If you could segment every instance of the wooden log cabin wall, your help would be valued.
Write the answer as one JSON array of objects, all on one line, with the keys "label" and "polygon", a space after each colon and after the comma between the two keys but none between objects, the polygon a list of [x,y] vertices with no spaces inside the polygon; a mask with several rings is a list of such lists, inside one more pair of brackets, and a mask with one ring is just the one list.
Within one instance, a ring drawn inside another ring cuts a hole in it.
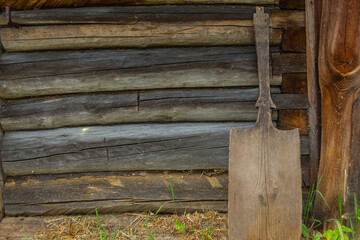
[{"label": "wooden log cabin wall", "polygon": [[[6,179],[2,194],[5,216],[21,216],[93,213],[96,207],[100,212],[126,212],[158,209],[163,202],[171,199],[169,184],[173,185],[175,201],[162,209],[166,212],[207,209],[227,211],[228,140],[230,127],[247,128],[255,122],[257,114],[255,105],[258,95],[258,83],[252,19],[256,4],[265,6],[271,17],[272,91],[274,101],[278,108],[273,114],[274,120],[281,129],[300,128],[304,188],[309,187],[309,153],[306,88],[305,23],[303,1],[265,0],[180,1],[124,0],[124,5],[110,5],[121,1],[106,1],[107,6],[90,7],[104,1],[63,1],[11,1],[0,4],[2,10],[7,3],[13,10],[10,19],[21,27],[9,27],[4,15],[0,17],[1,39],[5,52],[0,56],[0,96],[2,100],[0,124],[4,133],[2,142],[1,161]],[[80,7],[76,8],[58,8],[54,7]]]}]

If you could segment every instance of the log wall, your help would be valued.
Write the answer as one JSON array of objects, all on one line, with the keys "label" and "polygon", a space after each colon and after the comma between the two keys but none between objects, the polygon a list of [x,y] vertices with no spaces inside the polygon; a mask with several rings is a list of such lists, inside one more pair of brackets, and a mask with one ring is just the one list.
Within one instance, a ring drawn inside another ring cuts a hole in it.
[{"label": "log wall", "polygon": [[[201,210],[206,208],[227,211],[228,136],[230,127],[247,128],[253,125],[257,117],[255,105],[258,95],[258,83],[252,19],[255,8],[246,4],[270,4],[265,8],[271,17],[271,87],[272,95],[277,108],[273,113],[273,121],[281,129],[300,128],[303,178],[303,188],[309,185],[309,155],[306,89],[306,61],[302,39],[304,28],[304,12],[300,10],[280,10],[277,0],[248,1],[244,0],[226,1],[201,1],[201,3],[229,3],[237,5],[125,6],[91,7],[12,12],[12,20],[19,24],[21,28],[9,28],[1,17],[1,40],[6,52],[0,56],[0,70],[1,126],[4,131],[1,156],[6,181],[3,194],[6,216],[76,214],[93,213],[96,207],[101,212],[120,212],[156,210],[166,201],[171,200],[169,185],[173,186],[176,201],[163,207],[164,212]],[[64,1],[55,6],[53,1],[40,1],[34,5],[25,5],[22,1],[10,2],[12,9],[25,9],[74,6],[74,1]],[[79,6],[96,4],[96,1],[76,1]],[[137,1],[124,1],[124,4],[137,5]],[[175,4],[180,2],[173,0],[166,3]],[[145,5],[153,1],[140,1]]]}]

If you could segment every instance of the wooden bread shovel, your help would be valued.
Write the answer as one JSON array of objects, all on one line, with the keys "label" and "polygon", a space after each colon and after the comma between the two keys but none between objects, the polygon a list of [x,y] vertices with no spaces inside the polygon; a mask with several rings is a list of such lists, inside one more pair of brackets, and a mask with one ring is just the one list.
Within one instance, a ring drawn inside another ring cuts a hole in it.
[{"label": "wooden bread shovel", "polygon": [[280,131],[273,126],[271,118],[271,108],[275,108],[270,95],[269,70],[269,15],[264,12],[263,8],[257,8],[254,18],[255,34],[257,53],[260,94],[256,105],[258,109],[258,117],[254,127],[243,130],[232,128],[230,132],[229,189],[228,207],[229,211],[229,240],[300,240],[302,227],[301,220],[302,203],[301,196],[300,136],[297,129],[289,131]]}]

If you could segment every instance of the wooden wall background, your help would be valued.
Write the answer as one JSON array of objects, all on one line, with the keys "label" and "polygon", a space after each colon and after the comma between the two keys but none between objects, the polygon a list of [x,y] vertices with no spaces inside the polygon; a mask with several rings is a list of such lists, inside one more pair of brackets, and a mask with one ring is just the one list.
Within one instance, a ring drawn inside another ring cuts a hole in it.
[{"label": "wooden wall background", "polygon": [[[1,111],[0,123],[3,132],[1,159],[5,180],[2,196],[6,216],[21,216],[93,213],[96,207],[101,213],[155,210],[165,201],[171,200],[169,185],[173,186],[176,201],[162,208],[166,212],[212,208],[221,211],[227,211],[228,136],[231,125],[241,128],[249,127],[256,121],[257,75],[252,19],[256,7],[248,3],[263,4],[271,15],[272,89],[274,101],[278,108],[273,114],[274,120],[281,129],[300,128],[304,191],[309,185],[309,158],[306,88],[305,24],[302,1],[267,0],[251,1],[243,0],[221,1],[185,1],[189,3],[207,3],[203,5],[173,5],[184,1],[166,1],[167,5],[136,6],[156,3],[151,1],[124,1],[125,6],[111,6],[12,11],[12,20],[22,26],[17,28],[7,26],[4,17],[0,17],[1,39],[4,50],[0,57],[0,85]],[[95,5],[100,1],[70,1],[38,1],[38,5],[26,5],[24,1],[9,1],[10,7],[21,10],[38,8]],[[216,5],[220,3],[230,3],[234,5]]]}]

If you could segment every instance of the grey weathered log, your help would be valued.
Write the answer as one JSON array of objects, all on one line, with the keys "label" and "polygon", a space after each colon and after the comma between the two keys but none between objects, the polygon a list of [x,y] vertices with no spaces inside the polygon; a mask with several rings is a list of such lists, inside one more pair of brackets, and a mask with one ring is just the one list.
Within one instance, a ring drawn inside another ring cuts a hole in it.
[{"label": "grey weathered log", "polygon": [[[3,150],[1,154],[6,175],[43,174],[52,174],[78,172],[103,171],[148,170],[184,170],[207,169],[228,169],[228,137],[230,128],[234,126],[241,128],[250,128],[254,123],[170,123],[168,124],[128,124],[113,126],[64,128],[51,130],[6,132],[3,141]],[[301,140],[301,151],[304,156],[309,153],[308,138],[304,135]]]},{"label": "grey weathered log", "polygon": [[[163,90],[156,90],[136,92],[104,93],[85,95],[72,95],[45,97],[3,101],[1,124],[5,131],[38,129],[55,128],[69,126],[100,125],[121,123],[144,122],[215,121],[255,121],[257,116],[257,110],[254,104],[258,95],[258,89],[226,88],[209,88],[211,89]],[[275,104],[279,105],[279,109],[307,109],[307,103],[304,95],[294,94],[283,95],[276,92],[273,96]],[[275,111],[273,118],[275,120],[277,116]]]},{"label": "grey weathered log", "polygon": [[[258,86],[255,48],[247,47],[235,47],[187,48],[162,48],[158,49],[128,50],[76,51],[48,52],[20,53],[6,53],[0,56],[0,98],[18,98],[30,96],[55,95],[59,94],[91,92],[129,90],[136,90],[169,88],[254,86]],[[273,75],[272,85],[281,85],[281,77]],[[277,52],[278,48],[273,48],[272,52]]]},{"label": "grey weathered log", "polygon": [[5,185],[4,194],[5,212],[7,216],[30,215],[49,215],[94,213],[96,208],[101,213],[132,212],[141,212],[147,210],[156,211],[166,201],[171,201],[172,197],[169,190],[170,183],[173,188],[175,202],[167,204],[163,207],[161,212],[188,211],[211,209],[222,211],[226,211],[227,189],[227,174],[220,174],[209,177],[200,173],[173,173],[169,174],[157,173],[136,172],[130,175],[113,173],[56,175],[52,176],[48,175],[28,176],[8,179]]},{"label": "grey weathered log", "polygon": [[[252,15],[255,11],[255,7],[251,6],[225,6],[214,6],[209,5],[205,6],[183,5],[185,6],[135,6],[107,7],[97,7],[71,8],[73,9],[66,8],[48,9],[33,11],[12,11],[12,20],[17,23],[23,25],[39,25],[62,24],[108,23],[135,23],[140,21],[163,22],[182,22],[212,20],[244,20],[241,26],[253,26]],[[304,11],[283,11],[275,10],[274,12],[275,7],[267,7],[266,11],[271,13],[271,26],[279,28],[301,26],[305,26]],[[5,17],[0,18],[0,25],[6,26]]]},{"label": "grey weathered log", "polygon": [[[205,20],[199,21],[182,23],[152,22],[145,21],[127,24],[90,24],[68,25],[54,25],[38,26],[15,28],[3,28],[1,31],[1,40],[5,50],[9,52],[32,51],[57,50],[76,49],[134,47],[138,48],[151,47],[190,46],[221,46],[250,45],[254,44],[253,27],[246,27],[242,26],[244,20]],[[271,29],[271,45],[279,45],[281,41],[281,29]]]}]

